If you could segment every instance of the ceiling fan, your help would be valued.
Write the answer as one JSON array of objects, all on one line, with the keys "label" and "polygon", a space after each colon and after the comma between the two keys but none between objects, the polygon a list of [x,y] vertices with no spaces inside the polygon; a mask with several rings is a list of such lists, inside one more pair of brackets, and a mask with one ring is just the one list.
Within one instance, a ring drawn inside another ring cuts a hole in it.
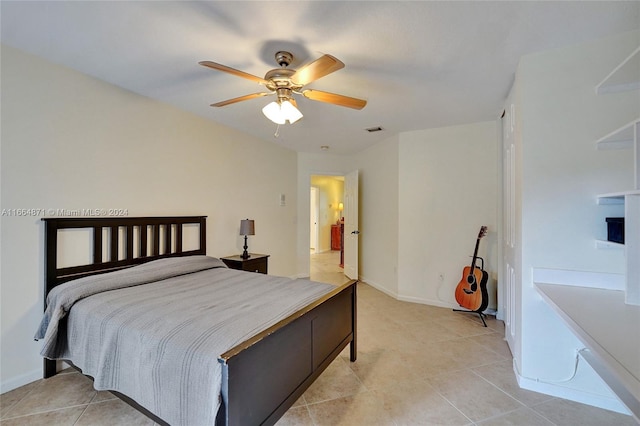
[{"label": "ceiling fan", "polygon": [[330,55],[326,54],[297,70],[287,68],[293,62],[293,55],[286,51],[278,51],[275,55],[275,60],[281,66],[267,72],[263,78],[223,65],[209,61],[201,61],[199,64],[213,69],[235,75],[258,83],[265,86],[270,92],[259,92],[211,104],[212,107],[220,107],[260,97],[276,94],[278,99],[263,108],[263,113],[272,121],[278,124],[293,123],[302,117],[302,113],[298,109],[293,95],[298,94],[315,101],[323,102],[360,110],[366,105],[367,101],[351,97],[312,89],[304,89],[304,86],[344,67],[344,63]]}]

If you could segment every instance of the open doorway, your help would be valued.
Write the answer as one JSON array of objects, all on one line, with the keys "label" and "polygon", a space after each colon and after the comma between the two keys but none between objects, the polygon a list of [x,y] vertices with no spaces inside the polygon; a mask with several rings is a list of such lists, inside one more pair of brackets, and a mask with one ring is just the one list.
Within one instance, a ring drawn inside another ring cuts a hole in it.
[{"label": "open doorway", "polygon": [[312,175],[310,181],[310,257],[310,279],[317,281],[340,285],[349,280],[344,274],[342,265],[343,249],[343,226],[341,222],[344,205],[344,176],[324,175]]},{"label": "open doorway", "polygon": [[318,188],[313,185],[310,190],[310,253],[315,253],[318,251],[319,229],[319,225],[318,221],[319,215],[319,198],[320,192]]}]

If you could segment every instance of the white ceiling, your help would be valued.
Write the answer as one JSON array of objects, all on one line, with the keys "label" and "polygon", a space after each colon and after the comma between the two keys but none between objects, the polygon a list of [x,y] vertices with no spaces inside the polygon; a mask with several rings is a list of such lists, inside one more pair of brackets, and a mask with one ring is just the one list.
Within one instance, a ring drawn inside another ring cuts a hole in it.
[{"label": "white ceiling", "polygon": [[[1,42],[149,97],[300,152],[320,152],[320,145],[329,145],[332,154],[350,154],[364,149],[399,132],[497,119],[514,77],[519,58],[525,54],[561,47],[640,28],[640,1],[567,2],[506,2],[480,1],[468,2],[328,1],[296,2],[256,1],[196,2],[186,1],[43,1],[0,1]],[[276,66],[273,56],[277,50],[289,50],[296,56],[293,69],[328,52],[346,63],[345,68],[306,86],[368,100],[368,106],[359,111],[297,97],[304,118],[296,124],[281,126],[278,138],[273,137],[277,127],[263,116],[260,109],[275,97],[264,97],[219,108],[209,107],[211,103],[264,90],[254,82],[197,65],[202,60],[214,61],[261,77]],[[383,132],[369,133],[364,128],[383,126]]]}]

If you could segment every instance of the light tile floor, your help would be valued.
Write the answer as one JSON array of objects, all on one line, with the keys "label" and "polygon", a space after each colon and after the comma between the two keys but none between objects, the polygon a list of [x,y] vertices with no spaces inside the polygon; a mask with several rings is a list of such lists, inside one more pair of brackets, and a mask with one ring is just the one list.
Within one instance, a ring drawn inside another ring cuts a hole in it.
[{"label": "light tile floor", "polygon": [[[598,425],[636,425],[632,417],[520,389],[515,381],[509,349],[502,338],[504,331],[502,322],[489,317],[488,328],[483,328],[477,317],[437,307],[400,302],[361,282],[358,287],[358,361],[349,363],[347,350],[337,358],[279,422],[278,426],[295,425],[398,425]],[[0,426],[19,425],[154,425],[151,421],[107,392],[96,392],[92,387],[91,381],[78,373],[72,372],[37,381],[0,396]],[[312,255],[311,279],[338,284],[348,281],[337,264],[337,251]]]}]

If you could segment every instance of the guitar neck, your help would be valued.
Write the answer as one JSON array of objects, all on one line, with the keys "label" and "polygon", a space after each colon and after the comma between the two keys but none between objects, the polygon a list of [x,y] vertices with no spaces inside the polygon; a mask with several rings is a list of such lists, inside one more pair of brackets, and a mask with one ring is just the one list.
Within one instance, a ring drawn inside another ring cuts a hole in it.
[{"label": "guitar neck", "polygon": [[471,272],[472,274],[475,269],[475,268],[477,257],[478,250],[479,248],[480,238],[478,238],[475,245],[474,253],[472,262],[471,267]]}]

